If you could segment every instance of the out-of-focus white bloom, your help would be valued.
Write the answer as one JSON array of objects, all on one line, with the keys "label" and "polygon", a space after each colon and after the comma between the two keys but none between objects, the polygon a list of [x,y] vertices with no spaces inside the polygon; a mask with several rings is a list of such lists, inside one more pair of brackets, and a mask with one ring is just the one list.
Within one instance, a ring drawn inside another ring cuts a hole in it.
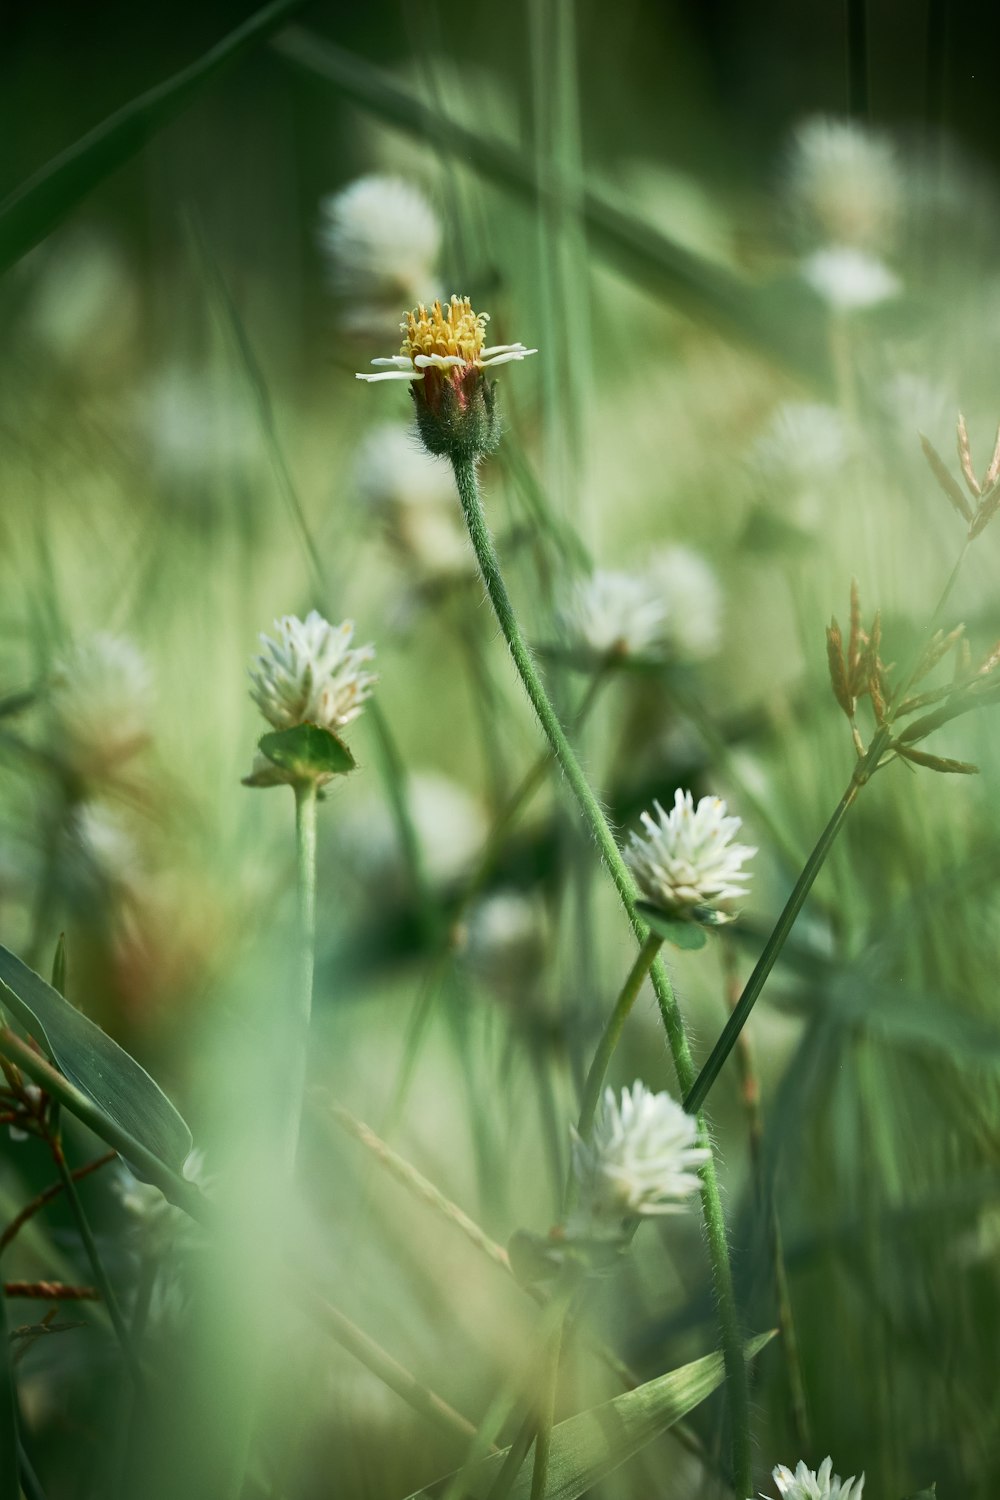
[{"label": "out-of-focus white bloom", "polygon": [[954,440],[955,417],[960,405],[957,392],[923,373],[897,372],[890,378],[880,392],[880,405],[898,441],[922,463],[919,447],[919,434],[925,434],[941,451]]},{"label": "out-of-focus white bloom", "polygon": [[894,144],[886,137],[844,120],[821,117],[804,120],[794,132],[787,172],[786,187],[788,202],[802,236],[812,243],[834,243],[875,251],[885,250],[891,242],[901,213],[903,180]]},{"label": "out-of-focus white bloom", "polygon": [[[485,842],[489,826],[487,814],[479,800],[453,779],[435,771],[411,772],[406,783],[407,806],[420,851],[425,877],[435,886],[446,887],[462,879]],[[368,795],[345,809],[340,821],[340,832],[350,853],[352,869],[358,877],[383,894],[400,895],[406,888],[405,866],[396,825],[386,801]]]},{"label": "out-of-focus white bloom", "polygon": [[80,642],[56,661],[51,674],[48,699],[50,750],[76,778],[89,782],[109,781],[148,741],[152,690],[151,676],[144,657],[130,641],[110,633],[100,633]]},{"label": "out-of-focus white bloom", "polygon": [[122,249],[113,237],[93,227],[79,227],[50,237],[27,256],[18,267],[28,285],[27,312],[30,331],[60,358],[85,360],[88,372],[106,373],[108,363],[122,354],[135,330],[139,305],[136,279]]},{"label": "out-of-focus white bloom", "polygon": [[639,656],[656,650],[664,644],[667,631],[667,603],[651,586],[648,576],[620,571],[598,569],[574,584],[560,612],[561,627],[573,646],[582,647],[598,656]]},{"label": "out-of-focus white bloom", "polygon": [[452,469],[446,460],[429,454],[411,429],[398,423],[377,424],[365,435],[356,460],[356,484],[360,496],[380,519],[392,544],[427,575],[438,577],[468,571],[472,566],[472,556],[457,499]]},{"label": "out-of-focus white bloom", "polygon": [[804,280],[835,310],[845,312],[873,307],[898,296],[902,288],[900,280],[883,261],[851,246],[834,245],[816,251],[803,261],[800,268]]},{"label": "out-of-focus white bloom", "polygon": [[766,426],[751,445],[746,458],[747,468],[768,506],[790,504],[795,522],[808,529],[818,526],[826,510],[831,481],[839,476],[852,451],[853,439],[841,413],[826,403],[787,401],[776,408]]},{"label": "out-of-focus white bloom", "polygon": [[275,622],[276,638],[260,635],[264,650],[250,670],[252,698],[275,729],[286,730],[305,723],[315,724],[334,734],[358,717],[376,679],[363,665],[374,658],[374,646],[351,647],[355,624],[349,619],[334,627],[313,609],[304,621],[290,615]]},{"label": "out-of-focus white bloom", "polygon": [[247,405],[238,392],[219,373],[178,363],[160,372],[136,394],[136,420],[143,440],[166,475],[185,481],[214,478],[219,472],[246,468],[260,455],[260,431]]},{"label": "out-of-focus white bloom", "polygon": [[437,292],[436,265],[441,246],[442,228],[434,209],[420,190],[400,178],[373,173],[322,200],[318,244],[326,260],[330,289],[342,300],[343,325],[354,332],[373,331],[396,314],[398,308],[432,300]]},{"label": "out-of-focus white bloom", "polygon": [[697,551],[678,543],[655,552],[648,565],[647,574],[652,591],[662,598],[667,614],[668,643],[672,653],[689,660],[700,659],[711,655],[718,649],[722,608],[721,589],[714,569]]},{"label": "out-of-focus white bloom", "polygon": [[773,1471],[773,1479],[783,1500],[862,1500],[864,1476],[842,1480],[836,1475],[831,1475],[832,1459],[827,1457],[816,1472],[806,1468],[805,1462],[800,1461],[794,1474],[784,1465],[777,1465]]},{"label": "out-of-focus white bloom", "polygon": [[76,810],[72,829],[86,858],[100,878],[119,891],[124,892],[132,889],[140,882],[142,874],[142,858],[134,835],[114,810],[95,801],[87,801]]},{"label": "out-of-focus white bloom", "polygon": [[718,646],[722,597],[716,575],[707,561],[691,548],[678,544],[655,552],[642,571],[632,572],[598,569],[573,584],[558,614],[562,631],[572,646],[600,658],[672,655],[694,660],[711,654]]},{"label": "out-of-focus white bloom", "polygon": [[623,854],[645,899],[668,912],[682,914],[699,905],[715,906],[718,902],[748,894],[742,864],[757,852],[756,848],[730,842],[742,824],[739,817],[726,817],[726,803],[718,797],[706,796],[694,808],[692,793],[677,789],[673,808],[666,813],[658,801],[654,803],[655,816],[645,811],[641,816],[645,837],[633,831]]},{"label": "out-of-focus white bloom", "polygon": [[589,1142],[573,1131],[573,1167],[579,1188],[579,1200],[567,1228],[568,1235],[615,1233],[625,1218],[667,1214],[683,1211],[688,1197],[699,1189],[698,1169],[711,1157],[709,1148],[699,1143],[698,1123],[667,1093],[651,1093],[640,1080],[622,1091],[620,1106],[613,1089],[606,1089]]},{"label": "out-of-focus white bloom", "polygon": [[399,355],[372,359],[372,366],[386,367],[374,374],[358,373],[356,378],[368,382],[402,380],[414,382],[430,378],[431,382],[447,382],[459,388],[478,376],[510,361],[520,361],[538,351],[518,343],[486,347],[485,330],[490,314],[474,312],[469,298],[453,294],[448,302],[435,301],[429,309],[421,302],[399,324],[404,336]]},{"label": "out-of-focus white bloom", "polygon": [[[22,1117],[26,1116],[37,1117],[43,1097],[43,1091],[38,1085],[28,1082],[24,1082],[21,1087],[21,1102],[23,1106]],[[8,1128],[10,1140],[14,1142],[22,1142],[28,1139],[31,1131],[11,1123]]]},{"label": "out-of-focus white bloom", "polygon": [[486,896],[472,907],[465,924],[464,956],[471,969],[488,983],[502,989],[521,989],[540,972],[544,947],[544,929],[538,902],[515,890],[498,890]]}]

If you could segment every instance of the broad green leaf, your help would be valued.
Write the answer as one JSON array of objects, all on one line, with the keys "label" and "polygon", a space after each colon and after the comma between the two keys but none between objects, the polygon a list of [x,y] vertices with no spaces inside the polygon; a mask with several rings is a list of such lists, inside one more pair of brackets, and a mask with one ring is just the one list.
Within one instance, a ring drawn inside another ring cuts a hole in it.
[{"label": "broad green leaf", "polygon": [[15,1384],[12,1363],[10,1342],[6,1316],[6,1301],[0,1284],[0,1500],[19,1500],[20,1492],[18,1454],[18,1427]]},{"label": "broad green leaf", "polygon": [[694,920],[672,916],[653,904],[645,902],[637,902],[635,908],[637,912],[653,933],[679,949],[696,950],[701,948],[707,943],[707,936],[702,926]]},{"label": "broad green leaf", "polygon": [[[725,1376],[723,1357],[718,1353],[704,1357],[559,1424],[553,1428],[545,1500],[576,1500],[698,1405],[723,1383]],[[497,1453],[470,1468],[463,1483],[464,1494],[478,1500],[485,1500],[506,1454]],[[531,1483],[530,1457],[514,1482],[510,1500],[527,1500]],[[410,1496],[408,1500],[433,1500],[449,1482],[451,1475]],[[773,1331],[750,1340],[744,1350],[750,1360],[775,1336]]]},{"label": "broad green leaf", "polygon": [[150,138],[181,111],[213,76],[248,48],[268,37],[302,6],[305,0],[271,0],[186,68],[129,102],[43,167],[0,205],[0,271],[4,270],[46,236],[101,181],[143,147]]},{"label": "broad green leaf", "polygon": [[356,762],[345,744],[329,731],[319,726],[306,723],[288,730],[269,733],[260,738],[259,748],[263,755],[284,773],[295,779],[312,779],[347,773],[356,768]]},{"label": "broad green leaf", "polygon": [[192,1146],[192,1137],[185,1121],[148,1073],[127,1052],[12,953],[0,945],[0,1002],[33,1039],[41,1043],[67,1078],[119,1125],[172,1170],[179,1171]]}]

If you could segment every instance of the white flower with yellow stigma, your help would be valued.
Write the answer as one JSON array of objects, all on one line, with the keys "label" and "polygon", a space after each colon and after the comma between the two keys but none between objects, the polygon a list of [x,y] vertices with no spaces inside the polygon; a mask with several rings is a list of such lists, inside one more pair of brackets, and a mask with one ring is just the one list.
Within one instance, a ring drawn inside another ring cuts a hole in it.
[{"label": "white flower with yellow stigma", "polygon": [[809,1470],[801,1460],[794,1473],[783,1465],[775,1466],[772,1477],[783,1500],[862,1500],[865,1476],[843,1480],[837,1475],[832,1474],[832,1459],[828,1456],[822,1463],[818,1471]]},{"label": "white flower with yellow stigma", "polygon": [[701,798],[696,809],[690,791],[677,790],[672,809],[667,813],[657,800],[653,814],[645,811],[640,818],[646,834],[632,832],[623,854],[645,899],[661,910],[676,916],[697,915],[699,908],[715,909],[717,903],[748,894],[743,864],[757,852],[755,848],[731,842],[741,826],[741,818],[726,815],[726,802],[712,795]]},{"label": "white flower with yellow stigma", "polygon": [[251,696],[273,728],[283,731],[305,724],[314,724],[334,735],[359,716],[376,678],[364,668],[375,656],[374,646],[351,647],[355,625],[349,619],[334,627],[314,609],[304,620],[289,615],[275,622],[275,637],[260,636],[264,650],[250,670]]},{"label": "white flower with yellow stigma", "polygon": [[445,305],[436,300],[429,309],[421,303],[399,325],[404,336],[399,355],[373,359],[377,374],[359,373],[356,378],[369,382],[386,381],[409,381],[415,404],[420,435],[429,452],[455,458],[479,456],[495,449],[500,437],[493,387],[486,377],[495,368],[538,352],[520,343],[486,346],[487,313],[475,313],[468,297],[453,296]]},{"label": "white flower with yellow stigma", "polygon": [[565,1229],[569,1237],[619,1233],[623,1220],[683,1212],[691,1195],[699,1190],[698,1169],[710,1159],[710,1149],[700,1142],[698,1123],[667,1092],[653,1093],[639,1080],[622,1092],[620,1102],[611,1088],[606,1089],[589,1139],[584,1141],[574,1129],[572,1145],[573,1170],[579,1189],[579,1201]]}]

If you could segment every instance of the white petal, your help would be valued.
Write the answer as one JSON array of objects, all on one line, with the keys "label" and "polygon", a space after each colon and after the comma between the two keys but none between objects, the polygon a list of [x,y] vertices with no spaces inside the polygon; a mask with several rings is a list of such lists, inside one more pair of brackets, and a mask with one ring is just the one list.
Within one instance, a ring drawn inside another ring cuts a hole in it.
[{"label": "white petal", "polygon": [[423,372],[415,372],[411,369],[407,371],[397,370],[386,371],[374,374],[362,373],[357,373],[355,378],[371,383],[382,381],[404,380],[405,381],[424,379]]},{"label": "white petal", "polygon": [[503,353],[485,362],[488,367],[492,368],[514,360],[520,360],[527,356],[539,352],[533,348]]},{"label": "white petal", "polygon": [[526,346],[519,342],[512,344],[493,346],[483,349],[480,356],[481,361],[487,361],[493,357],[500,354],[512,352],[526,352]]},{"label": "white petal", "polygon": [[408,356],[400,355],[389,357],[382,357],[373,359],[369,362],[373,366],[389,366],[398,369],[404,369],[408,370],[413,368],[413,362]]},{"label": "white petal", "polygon": [[414,357],[413,364],[420,369],[434,367],[443,369],[457,367],[464,367],[468,362],[460,356],[444,356],[436,355],[418,355]]}]

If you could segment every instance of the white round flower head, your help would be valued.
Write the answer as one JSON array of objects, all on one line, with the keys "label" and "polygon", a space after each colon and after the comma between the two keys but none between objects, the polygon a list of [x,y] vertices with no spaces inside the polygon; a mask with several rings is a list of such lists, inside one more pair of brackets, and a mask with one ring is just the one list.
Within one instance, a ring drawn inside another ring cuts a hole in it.
[{"label": "white round flower head", "polygon": [[[436,770],[419,770],[409,773],[406,786],[408,809],[421,853],[425,875],[434,886],[447,886],[463,878],[481,850],[490,828],[483,804],[461,784]],[[356,875],[372,889],[394,897],[406,888],[407,876],[396,823],[384,799],[369,793],[345,810],[340,822],[340,832]]]},{"label": "white round flower head", "polygon": [[354,479],[360,496],[382,523],[392,544],[426,574],[439,575],[468,571],[471,566],[471,553],[456,501],[454,478],[449,462],[426,452],[411,428],[399,423],[382,423],[370,429],[359,448]]},{"label": "white round flower head", "polygon": [[251,696],[275,730],[286,730],[305,723],[315,724],[335,734],[359,715],[376,679],[363,665],[374,658],[374,646],[350,647],[355,626],[349,619],[334,627],[313,609],[304,621],[290,615],[275,622],[276,638],[260,635],[264,650],[250,670]]},{"label": "white round flower head", "polygon": [[838,473],[850,454],[850,439],[843,417],[834,406],[816,402],[788,401],[778,405],[766,426],[753,443],[746,458],[750,468],[766,484],[809,485],[819,476],[825,477]]},{"label": "white round flower head", "polygon": [[361,178],[322,201],[318,243],[326,258],[331,289],[348,303],[360,304],[345,315],[363,327],[371,321],[371,304],[394,307],[432,299],[436,292],[434,273],[443,234],[437,215],[423,193],[409,183],[394,177],[375,174]]},{"label": "white round flower head", "polygon": [[721,623],[722,597],[716,573],[709,563],[694,549],[679,544],[662,549],[653,555],[647,569],[648,587],[652,595],[661,599],[667,614],[669,642],[672,651],[680,657],[693,660],[710,656],[718,649]]},{"label": "white round flower head", "polygon": [[635,656],[659,649],[667,638],[667,603],[645,575],[597,569],[574,584],[560,612],[562,629],[572,644],[602,657],[611,655]]},{"label": "white round flower head", "polygon": [[700,1143],[697,1122],[667,1092],[651,1093],[640,1080],[622,1091],[620,1105],[612,1088],[606,1089],[589,1142],[573,1131],[573,1167],[580,1191],[579,1203],[566,1230],[570,1234],[616,1232],[625,1218],[682,1212],[689,1197],[699,1189],[698,1169],[710,1158],[710,1149]]},{"label": "white round flower head", "polygon": [[730,842],[742,824],[739,817],[726,817],[726,802],[715,796],[702,797],[695,809],[690,791],[676,790],[673,809],[666,813],[658,801],[653,803],[655,815],[645,811],[641,817],[646,836],[632,832],[623,853],[644,898],[667,912],[683,914],[700,905],[714,906],[720,902],[748,894],[742,865],[757,852],[756,848]]},{"label": "white round flower head", "polygon": [[862,1500],[864,1477],[841,1480],[839,1476],[832,1474],[832,1459],[828,1456],[817,1471],[808,1470],[804,1462],[800,1461],[794,1474],[784,1465],[777,1465],[773,1471],[773,1479],[783,1500]]},{"label": "white round flower head", "polygon": [[814,291],[835,310],[845,312],[870,308],[896,297],[902,289],[898,278],[883,261],[851,246],[834,245],[816,251],[801,262],[801,275]]},{"label": "white round flower head", "polygon": [[524,991],[543,969],[544,935],[543,915],[537,902],[518,890],[506,889],[495,891],[485,896],[472,907],[465,925],[464,957],[471,969],[485,981],[501,989]]},{"label": "white round flower head", "polygon": [[50,730],[54,740],[49,747],[75,776],[90,782],[109,779],[148,742],[152,687],[151,677],[144,657],[132,643],[116,635],[101,632],[79,643],[56,661],[51,675],[48,702]]},{"label": "white round flower head", "polygon": [[802,122],[794,133],[788,166],[786,188],[790,208],[798,221],[800,232],[812,242],[834,242],[871,250],[885,249],[891,241],[899,218],[902,194],[902,178],[894,144],[886,137],[844,120],[820,116]]}]

